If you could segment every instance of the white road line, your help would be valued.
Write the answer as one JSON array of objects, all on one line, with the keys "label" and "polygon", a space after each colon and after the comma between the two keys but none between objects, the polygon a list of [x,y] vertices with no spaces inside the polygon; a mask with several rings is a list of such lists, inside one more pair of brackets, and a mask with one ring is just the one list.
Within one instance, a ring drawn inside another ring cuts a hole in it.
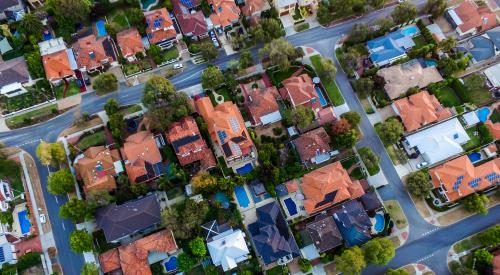
[{"label": "white road line", "polygon": [[417,263],[425,261],[433,257],[435,255],[431,254],[429,255],[424,257],[416,261]]},{"label": "white road line", "polygon": [[66,230],[64,224],[64,222],[61,223],[61,224],[64,231]]},{"label": "white road line", "polygon": [[59,204],[57,197],[58,196],[54,196],[56,203]]},{"label": "white road line", "polygon": [[434,228],[436,229],[433,229],[423,233],[422,236],[425,236],[430,234],[440,229],[438,228]]}]

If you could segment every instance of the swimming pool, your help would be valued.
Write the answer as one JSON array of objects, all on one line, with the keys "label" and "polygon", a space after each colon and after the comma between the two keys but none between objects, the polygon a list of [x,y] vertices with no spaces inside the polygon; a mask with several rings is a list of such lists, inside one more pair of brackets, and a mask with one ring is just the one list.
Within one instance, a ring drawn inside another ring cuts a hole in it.
[{"label": "swimming pool", "polygon": [[174,256],[171,257],[167,260],[169,261],[164,262],[165,271],[170,272],[177,270],[177,258]]},{"label": "swimming pool", "polygon": [[484,122],[488,120],[488,117],[490,113],[490,109],[488,107],[484,107],[477,110],[476,109],[476,113],[478,117],[481,122]]},{"label": "swimming pool", "polygon": [[385,223],[384,216],[384,215],[380,213],[376,213],[374,219],[375,219],[374,230],[378,233],[383,231]]},{"label": "swimming pool", "polygon": [[323,107],[323,106],[327,105],[327,102],[323,95],[323,94],[319,86],[315,86],[315,89],[317,94],[319,98],[320,105]]},{"label": "swimming pool", "polygon": [[106,36],[107,34],[107,32],[105,28],[105,22],[102,20],[100,20],[96,22],[97,36],[99,37]]},{"label": "swimming pool", "polygon": [[437,65],[437,61],[433,60],[424,60],[424,63],[426,67],[436,67]]},{"label": "swimming pool", "polygon": [[23,210],[23,211],[18,212],[18,217],[22,235],[25,235],[29,233],[30,232],[31,224],[31,223],[28,217],[28,213],[27,210]]},{"label": "swimming pool", "polygon": [[295,203],[292,199],[293,198],[288,198],[284,200],[284,202],[291,217],[292,216],[296,214],[297,214],[297,207]]},{"label": "swimming pool", "polygon": [[226,209],[229,208],[229,200],[225,194],[221,192],[218,192],[214,195],[214,199],[222,204],[222,207]]},{"label": "swimming pool", "polygon": [[247,174],[248,173],[252,171],[253,169],[253,167],[251,163],[248,163],[246,164],[242,167],[236,169],[236,172],[241,175]]},{"label": "swimming pool", "polygon": [[148,10],[154,6],[158,3],[158,0],[141,0],[141,3],[142,9],[147,10]]},{"label": "swimming pool", "polygon": [[400,33],[406,36],[411,37],[412,37],[419,33],[419,29],[414,25],[410,25],[412,26],[409,26],[400,30]]},{"label": "swimming pool", "polygon": [[250,202],[246,191],[244,187],[242,186],[236,186],[234,191],[239,205],[243,208],[247,208],[249,206]]},{"label": "swimming pool", "polygon": [[481,154],[477,152],[475,152],[470,154],[469,153],[468,157],[471,162],[474,163],[480,160],[481,160]]}]

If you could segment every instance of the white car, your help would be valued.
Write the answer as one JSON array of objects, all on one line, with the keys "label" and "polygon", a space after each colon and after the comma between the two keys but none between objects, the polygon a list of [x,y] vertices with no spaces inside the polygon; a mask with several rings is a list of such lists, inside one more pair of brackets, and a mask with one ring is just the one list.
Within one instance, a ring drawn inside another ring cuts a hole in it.
[{"label": "white car", "polygon": [[183,65],[181,63],[177,63],[173,65],[174,70],[175,69],[179,69],[183,68]]},{"label": "white car", "polygon": [[46,222],[46,218],[45,214],[40,214],[40,222],[43,224],[47,223]]},{"label": "white car", "polygon": [[424,167],[428,166],[428,163],[424,161],[425,162],[422,162],[416,165],[417,168],[420,169]]}]

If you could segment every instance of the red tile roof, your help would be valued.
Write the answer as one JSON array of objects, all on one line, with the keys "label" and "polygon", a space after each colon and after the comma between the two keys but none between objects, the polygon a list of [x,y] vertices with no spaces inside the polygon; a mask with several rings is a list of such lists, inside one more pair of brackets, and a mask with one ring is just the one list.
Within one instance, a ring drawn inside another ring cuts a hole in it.
[{"label": "red tile roof", "polygon": [[219,25],[223,28],[227,27],[232,25],[234,21],[238,20],[241,13],[241,11],[233,0],[208,0],[208,3],[213,6],[214,13],[209,16],[214,26],[218,26]]},{"label": "red tile roof", "polygon": [[73,76],[75,75],[74,71],[71,68],[66,50],[65,50],[42,56],[42,60],[47,79],[50,81],[55,81],[60,80],[66,77]]},{"label": "red tile roof", "polygon": [[201,135],[195,120],[191,117],[186,117],[181,120],[172,124],[166,134],[168,142],[172,145],[179,161],[182,166],[192,163],[196,161],[200,161],[203,170],[214,167],[216,164],[214,156]]},{"label": "red tile roof", "polygon": [[122,31],[116,34],[117,39],[117,43],[121,51],[122,55],[126,58],[134,55],[140,52],[144,53],[145,49],[141,39],[141,37],[137,29],[134,27],[129,29]]},{"label": "red tile roof", "polygon": [[107,55],[104,48],[103,43],[105,40],[109,39],[107,36],[98,38],[93,34],[82,38],[80,38],[73,46],[73,51],[79,68],[85,68],[88,70],[92,70],[101,67],[103,64],[111,61],[112,57]]},{"label": "red tile roof", "polygon": [[279,111],[279,107],[275,97],[278,96],[278,90],[274,86],[264,89],[257,88],[248,90],[243,84],[239,86],[245,93],[247,97],[247,107],[254,123],[257,124],[262,124],[261,117]]},{"label": "red tile roof", "polygon": [[183,33],[187,35],[188,34],[195,36],[199,36],[208,33],[208,26],[205,20],[204,14],[200,11],[194,13],[190,13],[186,14],[176,15],[179,25]]},{"label": "red tile roof", "polygon": [[162,161],[161,155],[152,133],[145,131],[140,131],[128,137],[125,142],[122,149],[122,156],[125,162],[125,168],[131,182],[135,182],[138,178],[147,174],[146,168],[145,166],[146,162],[152,164],[156,164]]},{"label": "red tile roof", "polygon": [[318,121],[320,125],[326,125],[331,123],[335,121],[337,118],[333,108],[332,106],[320,109],[318,113],[317,112]]},{"label": "red tile roof", "polygon": [[265,6],[267,2],[266,0],[246,0],[245,3],[245,4],[241,9],[242,13],[246,16],[250,16],[254,14],[255,13],[261,12]]},{"label": "red tile roof", "polygon": [[84,158],[79,159],[75,166],[76,175],[84,181],[84,189],[86,193],[92,190],[104,190],[111,191],[115,189],[116,185],[114,177],[116,174],[114,167],[114,162],[119,160],[119,156],[118,151],[114,154],[104,146],[98,146],[94,147],[91,147],[86,150],[84,154]]},{"label": "red tile roof", "polygon": [[103,253],[99,255],[99,260],[103,273],[108,273],[117,270],[121,268],[118,248],[114,248],[110,250]]},{"label": "red tile roof", "polygon": [[320,104],[318,96],[315,90],[314,85],[310,76],[306,74],[304,74],[297,76],[293,76],[281,82],[283,83],[284,89],[286,93],[280,95],[284,98],[288,99],[292,104],[294,108],[301,105],[306,104],[310,107],[314,109],[319,108]]},{"label": "red tile roof", "polygon": [[317,155],[317,152],[323,153],[328,152],[331,150],[329,143],[330,142],[330,138],[323,127],[321,127],[314,130],[307,132],[304,134],[300,135],[297,139],[293,140],[295,146],[302,161],[306,161],[308,162]]},{"label": "red tile roof", "polygon": [[[146,31],[149,40],[151,44],[156,44],[163,41],[173,39],[175,38],[177,34],[173,25],[173,22],[166,8],[158,9],[144,12],[145,19],[147,24]],[[159,22],[159,25],[155,26],[155,22]]]},{"label": "red tile roof", "polygon": [[454,10],[462,22],[458,27],[462,32],[466,32],[472,29],[476,28],[480,32],[485,31],[494,27],[497,25],[496,14],[486,5],[479,7],[474,1],[468,0],[463,2],[458,6]]},{"label": "red tile roof", "polygon": [[500,139],[500,123],[498,122],[494,123],[490,120],[487,120],[485,123],[485,124],[489,129],[492,135],[495,140]]}]

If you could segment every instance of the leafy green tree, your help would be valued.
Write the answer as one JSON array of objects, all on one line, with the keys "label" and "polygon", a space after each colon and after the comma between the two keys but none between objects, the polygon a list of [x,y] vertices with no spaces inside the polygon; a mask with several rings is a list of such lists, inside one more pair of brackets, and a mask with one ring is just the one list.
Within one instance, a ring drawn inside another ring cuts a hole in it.
[{"label": "leafy green tree", "polygon": [[388,269],[386,273],[386,275],[409,275],[409,273],[403,269],[398,269],[396,270],[392,269]]},{"label": "leafy green tree", "polygon": [[283,29],[278,19],[274,18],[263,18],[257,25],[250,28],[250,32],[256,41],[259,42],[265,43],[283,36]]},{"label": "leafy green tree", "polygon": [[75,230],[70,234],[69,241],[70,247],[73,251],[77,253],[90,252],[93,250],[93,243],[91,235],[84,229],[85,230]]},{"label": "leafy green tree", "polygon": [[0,212],[0,223],[3,224],[7,224],[11,227],[14,221],[13,216],[11,211],[6,211],[4,212]]},{"label": "leafy green tree", "polygon": [[200,52],[204,59],[210,62],[214,61],[217,57],[218,55],[218,51],[215,47],[213,43],[211,41],[207,41],[203,43],[202,44],[200,48]]},{"label": "leafy green tree", "polygon": [[361,116],[360,113],[353,111],[348,111],[350,112],[343,113],[340,117],[348,121],[352,128],[357,128],[361,120]]},{"label": "leafy green tree", "polygon": [[320,59],[320,66],[315,68],[316,71],[320,77],[330,79],[335,79],[336,73],[336,68],[332,60],[321,56]]},{"label": "leafy green tree", "polygon": [[424,11],[430,14],[431,14],[432,18],[435,19],[443,15],[447,7],[447,2],[444,0],[427,0],[427,2],[424,8]]},{"label": "leafy green tree", "polygon": [[[143,11],[140,8],[136,7],[138,8],[125,9],[125,14],[131,26],[133,26],[137,28],[141,35],[145,35],[145,30],[146,26],[145,22],[146,22]],[[172,8],[167,10],[172,11]]]},{"label": "leafy green tree", "polygon": [[364,78],[362,77],[352,83],[354,89],[358,94],[361,98],[365,98],[370,95],[373,91],[374,85],[375,85],[374,81],[369,78]]},{"label": "leafy green tree", "polygon": [[36,152],[38,158],[42,164],[47,165],[58,165],[66,160],[66,156],[64,148],[62,144],[58,142],[54,143],[47,143],[42,141],[37,147]]},{"label": "leafy green tree", "polygon": [[35,35],[37,38],[40,37],[44,27],[43,24],[38,16],[34,13],[25,13],[23,17],[18,26],[19,31],[27,36]]},{"label": "leafy green tree", "polygon": [[125,126],[124,118],[122,113],[116,113],[110,116],[109,117],[109,127],[111,131],[112,136],[115,141],[120,141],[121,139],[121,132],[122,130]]},{"label": "leafy green tree", "polygon": [[385,2],[384,0],[368,0],[367,3],[374,8],[381,8]]},{"label": "leafy green tree", "polygon": [[147,55],[151,57],[153,60],[155,64],[162,64],[165,60],[164,61],[164,56],[161,49],[158,45],[151,45],[149,49],[147,51]]},{"label": "leafy green tree", "polygon": [[[22,274],[24,270],[25,270],[31,267],[41,264],[41,254],[37,252],[29,252],[25,254],[21,256],[20,256],[15,266],[17,266],[17,273]],[[15,272],[13,273],[6,273],[10,275],[13,274],[18,274]],[[2,272],[4,269],[4,265],[2,265]],[[3,272],[1,273],[4,274]]]},{"label": "leafy green tree", "polygon": [[243,50],[240,54],[239,65],[237,66],[241,69],[245,69],[249,67],[253,66],[253,58],[250,51],[248,50]]},{"label": "leafy green tree", "polygon": [[357,245],[348,249],[344,250],[340,256],[336,255],[334,258],[334,262],[337,270],[347,275],[356,274],[361,274],[362,270],[366,267],[366,263],[364,258],[363,251]]},{"label": "leafy green tree", "polygon": [[92,86],[94,90],[95,90],[97,94],[103,94],[112,92],[117,90],[118,88],[118,81],[116,77],[113,73],[109,72],[107,72],[101,74],[95,78],[93,83]]},{"label": "leafy green tree", "polygon": [[288,109],[284,112],[284,116],[283,118],[286,125],[296,125],[300,128],[304,128],[310,125],[314,119],[314,114],[311,108],[306,107],[302,105],[299,106],[293,109]]},{"label": "leafy green tree", "polygon": [[367,242],[363,248],[366,262],[370,264],[383,265],[387,265],[391,259],[395,257],[395,248],[393,242],[386,238],[375,238]]},{"label": "leafy green tree", "polygon": [[449,57],[443,57],[445,58],[441,58],[438,62],[438,68],[442,71],[444,75],[449,76],[450,76],[454,73],[460,70],[460,69],[456,61],[453,59]]},{"label": "leafy green tree", "polygon": [[196,263],[195,259],[192,258],[189,254],[185,253],[182,253],[178,255],[177,260],[177,267],[179,271],[183,272],[187,272],[191,270],[194,266]]},{"label": "leafy green tree", "polygon": [[376,19],[374,23],[374,25],[378,26],[379,30],[379,32],[384,33],[388,32],[389,30],[395,26],[394,19],[393,21],[392,17],[381,17],[377,19]]},{"label": "leafy green tree", "polygon": [[259,54],[262,59],[268,58],[271,65],[277,67],[282,70],[289,68],[291,64],[291,62],[297,58],[302,56],[298,50],[286,40],[282,38],[278,38],[280,39],[275,39],[268,43],[262,48],[259,50]]},{"label": "leafy green tree", "polygon": [[299,265],[302,272],[306,273],[312,270],[312,265],[310,261],[306,259],[301,259],[303,258],[299,259]]},{"label": "leafy green tree", "polygon": [[351,148],[355,145],[359,138],[358,132],[354,129],[351,129],[334,137],[335,144],[342,148],[347,149]]},{"label": "leafy green tree", "polygon": [[29,73],[33,79],[43,78],[45,75],[44,66],[43,68],[42,59],[39,50],[38,46],[33,47],[36,48],[31,52],[25,53],[24,57],[26,61]]},{"label": "leafy green tree", "polygon": [[491,143],[494,139],[490,130],[487,126],[483,124],[479,124],[477,127],[477,131],[478,130],[481,142],[481,144],[486,144]]},{"label": "leafy green tree", "polygon": [[81,275],[99,275],[99,271],[97,265],[94,263],[85,263],[82,267],[80,274]]},{"label": "leafy green tree", "polygon": [[374,175],[378,173],[380,170],[379,166],[380,158],[374,154],[371,148],[369,147],[363,147],[358,150],[362,160],[366,167],[370,175]]},{"label": "leafy green tree", "polygon": [[69,169],[62,169],[58,171],[50,174],[48,178],[47,188],[50,193],[55,195],[59,195],[74,191],[74,184],[73,177]]},{"label": "leafy green tree", "polygon": [[[456,41],[453,37],[449,37],[443,40],[438,43],[438,48],[445,52],[450,52],[455,46],[456,48]],[[438,0],[440,1],[442,0]]]},{"label": "leafy green tree", "polygon": [[364,42],[366,41],[371,31],[368,25],[361,23],[355,23],[353,26],[349,35],[349,41],[355,44],[359,43]]},{"label": "leafy green tree", "polygon": [[216,191],[216,190],[218,186],[218,182],[216,177],[206,172],[201,172],[191,178],[191,182],[192,184],[194,189],[198,192],[205,192],[210,193]]},{"label": "leafy green tree", "polygon": [[496,225],[478,234],[478,238],[481,243],[482,246],[495,246],[499,244],[500,244],[500,225]]},{"label": "leafy green tree", "polygon": [[487,206],[489,202],[489,200],[487,196],[483,194],[484,195],[479,195],[476,193],[474,194],[469,196],[465,198],[464,203],[464,207],[467,211],[472,212],[480,213],[481,214],[486,215],[488,214],[488,210]]},{"label": "leafy green tree", "polygon": [[148,190],[148,186],[144,183],[135,183],[137,184],[132,184],[130,188],[132,193],[136,196],[138,197],[147,194]]},{"label": "leafy green tree", "polygon": [[68,201],[68,202],[61,206],[59,210],[59,214],[62,218],[71,220],[73,223],[77,223],[82,222],[87,219],[92,219],[92,210],[88,206],[87,202],[84,200],[80,200],[74,197]]},{"label": "leafy green tree", "polygon": [[67,19],[72,20],[74,23],[83,21],[87,18],[90,13],[92,5],[93,4],[91,0],[46,0],[45,3],[45,8],[54,13],[57,17],[61,17]]},{"label": "leafy green tree", "polygon": [[341,54],[338,54],[338,59],[344,71],[350,76],[354,76],[354,71],[358,66],[358,61],[361,56],[361,54],[353,47],[349,47],[346,52],[341,52]]},{"label": "leafy green tree", "polygon": [[429,178],[427,173],[422,171],[416,171],[409,174],[406,179],[406,187],[407,189],[413,196],[423,198],[428,196],[432,188]]},{"label": "leafy green tree", "polygon": [[191,252],[195,257],[202,258],[207,254],[207,250],[204,241],[204,239],[200,237],[196,237],[196,238],[190,241],[189,243],[189,247]]},{"label": "leafy green tree", "polygon": [[218,67],[212,66],[208,66],[202,73],[201,77],[201,81],[202,85],[205,89],[214,89],[221,85],[225,82],[225,80],[224,76]]},{"label": "leafy green tree", "polygon": [[395,144],[401,137],[404,131],[404,127],[403,126],[399,120],[395,118],[390,118],[385,121],[386,122],[381,123],[380,127],[378,132],[379,132],[380,137],[385,144]]},{"label": "leafy green tree", "polygon": [[473,74],[463,79],[465,80],[464,81],[464,85],[468,92],[472,94],[476,94],[482,91],[487,88],[486,84],[486,78],[484,75],[478,74]]},{"label": "leafy green tree", "polygon": [[475,251],[473,255],[475,260],[476,260],[476,264],[480,265],[481,266],[491,266],[493,261],[493,256],[491,253],[484,249],[479,249]]},{"label": "leafy green tree", "polygon": [[113,196],[110,195],[108,191],[104,190],[90,190],[86,196],[86,201],[90,209],[95,209],[106,206],[113,202],[115,200]]},{"label": "leafy green tree", "polygon": [[119,110],[119,105],[117,100],[113,98],[110,98],[106,103],[104,106],[104,109],[107,115],[109,116],[114,114],[118,112]]},{"label": "leafy green tree", "polygon": [[391,14],[391,16],[394,20],[396,24],[403,24],[415,19],[417,15],[417,9],[415,5],[409,1],[405,1],[397,5],[396,7]]},{"label": "leafy green tree", "polygon": [[193,200],[186,200],[181,203],[177,204],[175,208],[169,209],[169,208],[162,210],[162,225],[163,225],[172,230],[176,239],[180,239],[184,240],[192,238],[194,232],[195,234],[199,228],[199,224],[203,223],[210,209],[208,203],[205,201],[198,203]]}]

